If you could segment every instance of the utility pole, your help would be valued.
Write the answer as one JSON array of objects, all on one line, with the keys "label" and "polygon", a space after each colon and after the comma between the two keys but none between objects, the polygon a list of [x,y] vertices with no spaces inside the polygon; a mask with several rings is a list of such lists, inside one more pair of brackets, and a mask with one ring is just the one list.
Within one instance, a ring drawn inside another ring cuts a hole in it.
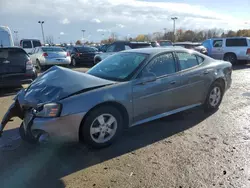
[{"label": "utility pole", "polygon": [[166,33],[167,29],[168,28],[163,28],[164,30],[164,39],[167,39]]},{"label": "utility pole", "polygon": [[44,46],[45,44],[45,40],[43,27],[44,21],[38,21],[38,22],[41,26],[42,34],[43,40]]},{"label": "utility pole", "polygon": [[14,31],[15,37],[15,41],[17,47],[18,45],[18,31]]},{"label": "utility pole", "polygon": [[86,30],[81,30],[83,34],[82,37],[83,37],[82,40],[84,44],[84,34]]},{"label": "utility pole", "polygon": [[179,18],[175,17],[171,17],[171,18],[173,21],[173,42],[175,42],[175,21]]}]

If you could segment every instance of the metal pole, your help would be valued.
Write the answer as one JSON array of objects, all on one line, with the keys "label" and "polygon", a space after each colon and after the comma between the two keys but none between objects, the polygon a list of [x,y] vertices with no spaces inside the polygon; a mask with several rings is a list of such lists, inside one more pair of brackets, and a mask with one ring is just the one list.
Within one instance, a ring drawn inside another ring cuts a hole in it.
[{"label": "metal pole", "polygon": [[16,46],[17,45],[18,47],[18,31],[14,31],[15,35]]},{"label": "metal pole", "polygon": [[175,21],[179,18],[175,17],[170,18],[173,20],[173,42],[175,42]]},{"label": "metal pole", "polygon": [[38,22],[41,26],[42,34],[43,40],[44,46],[45,44],[45,40],[43,27],[44,21],[38,21]]},{"label": "metal pole", "polygon": [[164,35],[164,39],[167,39],[166,32],[167,28],[164,28],[164,32],[165,30]]},{"label": "metal pole", "polygon": [[82,41],[84,42],[84,32],[87,30],[81,30],[83,33],[83,37]]}]

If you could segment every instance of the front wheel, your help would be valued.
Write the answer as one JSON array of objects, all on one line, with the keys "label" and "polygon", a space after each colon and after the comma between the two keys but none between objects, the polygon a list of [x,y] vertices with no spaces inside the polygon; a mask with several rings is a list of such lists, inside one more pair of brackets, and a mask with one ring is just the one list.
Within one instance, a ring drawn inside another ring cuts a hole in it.
[{"label": "front wheel", "polygon": [[115,108],[111,106],[103,106],[93,110],[87,117],[83,125],[81,130],[80,130],[84,140],[88,145],[93,147],[96,148],[102,148],[108,146],[113,143],[120,133],[121,133],[123,125],[122,116],[120,112]]},{"label": "front wheel", "polygon": [[204,106],[205,111],[212,111],[218,109],[219,106],[222,100],[223,96],[223,90],[222,86],[219,82],[215,82],[210,88],[208,93],[207,96]]}]

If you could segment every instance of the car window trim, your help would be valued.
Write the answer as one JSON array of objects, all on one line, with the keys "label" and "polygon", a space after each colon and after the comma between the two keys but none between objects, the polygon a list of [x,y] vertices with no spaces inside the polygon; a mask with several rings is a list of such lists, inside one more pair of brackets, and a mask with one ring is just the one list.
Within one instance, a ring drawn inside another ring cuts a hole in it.
[{"label": "car window trim", "polygon": [[204,61],[200,64],[199,65],[197,57],[196,53],[191,53],[196,56],[196,58],[198,65],[191,67],[187,69],[181,70],[180,68],[180,64],[179,59],[176,53],[177,52],[187,53],[189,52],[181,51],[178,51],[174,52],[176,56],[178,63],[178,73],[182,73],[188,71],[189,71],[200,66],[204,63],[205,59],[204,57]]},{"label": "car window trim", "polygon": [[168,52],[163,52],[156,55],[150,58],[146,64],[145,62],[145,65],[139,70],[138,71],[135,76],[135,79],[139,79],[139,76],[141,73],[145,68],[147,66],[156,58],[160,56],[165,54],[172,53],[174,59],[175,65],[175,71],[176,71],[175,73],[167,74],[156,77],[157,80],[159,78],[160,79],[164,77],[169,77],[167,76],[173,75],[178,73],[177,60],[175,56],[174,51],[170,51]]}]

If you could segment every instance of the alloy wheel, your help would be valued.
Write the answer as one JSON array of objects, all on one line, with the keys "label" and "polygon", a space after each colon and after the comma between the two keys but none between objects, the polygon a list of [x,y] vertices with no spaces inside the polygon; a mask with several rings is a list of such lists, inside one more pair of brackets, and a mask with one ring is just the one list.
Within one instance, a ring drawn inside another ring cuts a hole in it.
[{"label": "alloy wheel", "polygon": [[90,127],[90,135],[93,141],[94,141],[97,143],[104,143],[110,140],[115,135],[117,128],[117,121],[115,117],[113,115],[109,114],[103,114],[95,118]]}]

